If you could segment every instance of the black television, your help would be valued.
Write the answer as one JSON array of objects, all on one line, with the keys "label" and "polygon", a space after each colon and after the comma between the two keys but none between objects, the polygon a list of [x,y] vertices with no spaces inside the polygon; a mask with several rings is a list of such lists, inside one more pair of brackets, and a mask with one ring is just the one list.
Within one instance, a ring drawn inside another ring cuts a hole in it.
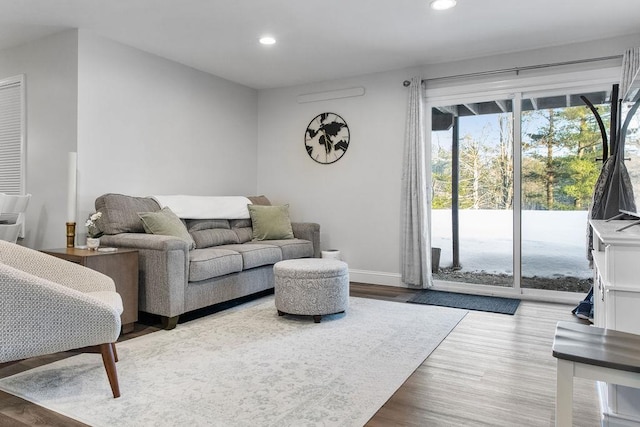
[{"label": "black television", "polygon": [[619,178],[620,182],[619,209],[620,213],[640,219],[640,206],[636,203],[636,199],[640,194],[640,70],[636,75],[627,91],[623,96],[620,106],[620,125],[618,133],[618,153],[620,161],[620,173]]}]

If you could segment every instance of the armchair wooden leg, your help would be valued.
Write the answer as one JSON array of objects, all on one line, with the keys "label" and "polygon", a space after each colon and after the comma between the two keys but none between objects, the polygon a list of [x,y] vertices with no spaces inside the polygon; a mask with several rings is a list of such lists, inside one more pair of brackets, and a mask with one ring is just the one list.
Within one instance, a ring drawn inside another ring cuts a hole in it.
[{"label": "armchair wooden leg", "polygon": [[111,343],[100,344],[100,349],[102,356],[103,361],[107,375],[113,394],[114,398],[120,397],[120,393],[115,362],[116,362],[115,355],[114,356],[115,345]]},{"label": "armchair wooden leg", "polygon": [[111,343],[112,350],[114,357],[114,361],[117,362],[119,361],[117,352],[115,342],[113,343]]}]

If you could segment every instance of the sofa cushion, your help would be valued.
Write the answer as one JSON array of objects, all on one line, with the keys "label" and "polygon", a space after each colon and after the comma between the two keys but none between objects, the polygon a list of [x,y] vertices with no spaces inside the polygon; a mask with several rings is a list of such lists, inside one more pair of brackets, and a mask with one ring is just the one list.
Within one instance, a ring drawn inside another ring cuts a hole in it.
[{"label": "sofa cushion", "polygon": [[253,231],[251,221],[250,219],[234,219],[229,221],[230,227],[236,234],[238,238],[238,243],[244,243],[252,240],[253,236]]},{"label": "sofa cushion", "polygon": [[223,229],[207,229],[189,232],[195,242],[196,248],[204,248],[223,245],[240,243],[238,236],[234,231],[227,229]]},{"label": "sofa cushion", "polygon": [[272,245],[255,243],[253,244],[244,244],[226,245],[219,248],[221,248],[236,251],[242,255],[243,263],[243,270],[276,263],[282,260],[282,253],[279,247]]},{"label": "sofa cushion", "polygon": [[251,241],[253,237],[253,229],[250,227],[245,227],[241,228],[236,228],[232,229],[233,231],[236,235],[238,239],[238,243],[245,243]]},{"label": "sofa cushion", "polygon": [[[230,229],[230,221],[226,219],[186,219],[186,225],[189,232],[191,232],[208,229]],[[240,221],[250,221],[247,219],[245,220],[237,220]]]},{"label": "sofa cushion", "polygon": [[242,271],[243,260],[241,253],[227,249],[222,249],[218,247],[211,247],[213,248],[196,249],[190,252],[189,271],[189,276],[188,280],[191,282],[204,280],[229,274]]},{"label": "sofa cushion", "polygon": [[141,233],[145,231],[142,222],[138,216],[138,212],[152,212],[159,211],[160,207],[156,201],[147,197],[136,197],[112,193],[107,193],[97,198],[95,202],[96,211],[101,212],[102,216],[98,221],[98,225],[101,231],[109,235],[113,235],[121,233]]},{"label": "sofa cushion", "polygon": [[248,205],[249,213],[251,218],[253,230],[253,240],[289,239],[294,237],[289,216],[289,205],[275,206],[270,206]]},{"label": "sofa cushion", "polygon": [[[269,240],[268,245],[278,246],[281,250],[283,260],[310,257],[314,257],[314,249],[312,241],[294,238],[295,239],[275,240]],[[244,245],[251,245],[265,243],[263,242],[250,241]]]},{"label": "sofa cushion", "polygon": [[231,229],[240,228],[251,228],[252,224],[250,219],[233,219],[229,220],[229,225]]},{"label": "sofa cushion", "polygon": [[154,212],[140,212],[138,215],[142,221],[145,232],[152,234],[156,234],[176,237],[188,243],[189,249],[193,249],[195,247],[195,243],[181,219],[177,217],[170,208],[164,206],[160,211]]}]

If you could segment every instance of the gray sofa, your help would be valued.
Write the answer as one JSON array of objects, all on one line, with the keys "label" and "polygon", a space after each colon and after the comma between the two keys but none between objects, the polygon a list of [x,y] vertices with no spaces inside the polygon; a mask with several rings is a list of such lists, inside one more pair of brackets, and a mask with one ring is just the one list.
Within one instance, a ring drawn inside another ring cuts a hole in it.
[{"label": "gray sofa", "polygon": [[[281,260],[320,256],[319,225],[315,223],[291,223],[294,239],[252,241],[252,220],[215,218],[207,220],[182,220],[197,246],[191,250],[188,243],[176,237],[146,233],[138,213],[160,211],[160,205],[152,198],[109,193],[98,197],[95,202],[96,211],[103,213],[97,224],[104,235],[100,238],[102,246],[137,249],[139,253],[139,310],[161,316],[164,329],[174,329],[181,314],[270,289],[274,286],[273,264]],[[248,197],[255,205],[270,205],[265,196]]]}]

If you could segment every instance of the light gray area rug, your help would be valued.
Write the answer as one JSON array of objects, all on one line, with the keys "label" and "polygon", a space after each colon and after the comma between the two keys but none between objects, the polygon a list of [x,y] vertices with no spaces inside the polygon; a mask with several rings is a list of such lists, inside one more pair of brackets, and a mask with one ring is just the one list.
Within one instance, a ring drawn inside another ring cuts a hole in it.
[{"label": "light gray area rug", "polygon": [[0,380],[0,389],[93,426],[360,426],[366,423],[451,331],[467,312],[457,309],[351,297],[347,313],[323,317],[322,323],[316,325],[309,317],[277,316],[272,295],[222,312],[179,325],[173,331],[159,331],[117,344],[119,359],[117,366],[122,396],[113,400],[100,356],[95,354],[81,354]]}]

